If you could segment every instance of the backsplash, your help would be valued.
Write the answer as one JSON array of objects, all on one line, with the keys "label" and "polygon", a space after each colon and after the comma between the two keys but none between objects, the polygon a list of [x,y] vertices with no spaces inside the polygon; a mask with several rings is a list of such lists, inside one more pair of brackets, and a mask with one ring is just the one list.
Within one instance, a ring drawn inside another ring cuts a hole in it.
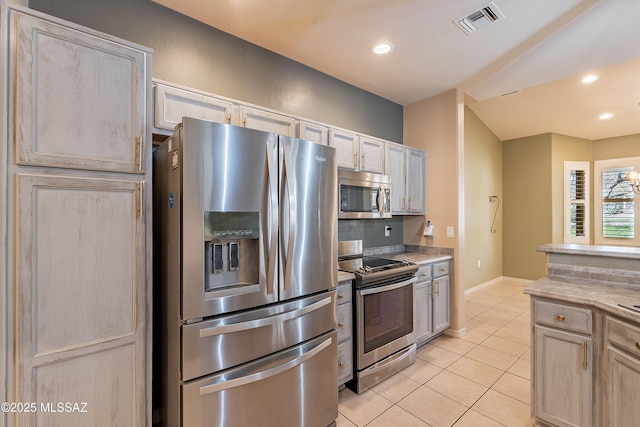
[{"label": "backsplash", "polygon": [[[363,240],[363,248],[370,248],[384,246],[403,245],[403,216],[397,216],[389,219],[368,219],[356,220],[344,219],[338,220],[338,241],[353,240]],[[390,226],[389,237],[385,236],[385,226]]]}]

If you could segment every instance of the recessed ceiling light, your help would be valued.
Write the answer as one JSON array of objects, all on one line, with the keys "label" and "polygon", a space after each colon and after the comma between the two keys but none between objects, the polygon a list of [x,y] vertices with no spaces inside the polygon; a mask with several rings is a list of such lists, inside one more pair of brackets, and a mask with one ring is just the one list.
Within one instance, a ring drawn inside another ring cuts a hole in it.
[{"label": "recessed ceiling light", "polygon": [[393,44],[392,44],[388,42],[384,42],[382,43],[376,44],[372,49],[373,52],[380,55],[389,53],[393,48]]},{"label": "recessed ceiling light", "polygon": [[594,74],[590,74],[583,77],[581,81],[584,83],[591,83],[597,80],[598,79],[598,75]]},{"label": "recessed ceiling light", "polygon": [[609,119],[613,117],[613,114],[611,113],[604,113],[599,116],[599,119],[604,120]]}]

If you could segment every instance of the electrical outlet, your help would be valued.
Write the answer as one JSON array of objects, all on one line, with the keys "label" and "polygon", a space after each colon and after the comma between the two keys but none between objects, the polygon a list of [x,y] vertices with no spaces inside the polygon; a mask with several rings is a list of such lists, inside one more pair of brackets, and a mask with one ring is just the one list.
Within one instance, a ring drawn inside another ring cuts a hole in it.
[{"label": "electrical outlet", "polygon": [[453,238],[454,236],[454,227],[452,226],[447,226],[446,229],[446,236],[449,238]]}]

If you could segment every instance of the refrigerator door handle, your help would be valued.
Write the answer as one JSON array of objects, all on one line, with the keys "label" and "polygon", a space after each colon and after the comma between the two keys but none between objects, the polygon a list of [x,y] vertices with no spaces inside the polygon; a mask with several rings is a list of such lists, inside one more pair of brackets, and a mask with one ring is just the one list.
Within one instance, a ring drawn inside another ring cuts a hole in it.
[{"label": "refrigerator door handle", "polygon": [[209,385],[200,387],[199,391],[201,396],[226,390],[259,381],[280,374],[296,367],[315,356],[326,348],[332,344],[332,338],[329,338],[311,350],[296,358],[273,368],[242,377],[225,381],[219,382]]},{"label": "refrigerator door handle", "polygon": [[[281,251],[282,266],[284,271],[284,282],[280,285],[285,292],[290,288],[292,264],[290,261],[292,258],[296,233],[296,219],[294,216],[297,211],[297,203],[296,199],[297,191],[292,159],[291,157],[292,145],[285,141],[282,145],[283,153],[282,192],[280,199],[282,207],[281,236],[282,240]],[[285,209],[285,202],[288,208]]]},{"label": "refrigerator door handle", "polygon": [[257,319],[228,325],[216,326],[200,329],[199,334],[200,338],[204,338],[212,336],[233,333],[279,323],[301,317],[333,302],[330,296],[321,300],[302,308],[279,314],[274,316],[266,317],[261,317]]},{"label": "refrigerator door handle", "polygon": [[276,266],[277,258],[278,214],[278,167],[276,159],[278,154],[277,149],[277,145],[275,141],[269,140],[267,144],[267,184],[265,197],[267,202],[266,225],[266,229],[263,233],[264,239],[263,248],[266,265],[267,294],[275,293],[275,283],[277,275]]}]

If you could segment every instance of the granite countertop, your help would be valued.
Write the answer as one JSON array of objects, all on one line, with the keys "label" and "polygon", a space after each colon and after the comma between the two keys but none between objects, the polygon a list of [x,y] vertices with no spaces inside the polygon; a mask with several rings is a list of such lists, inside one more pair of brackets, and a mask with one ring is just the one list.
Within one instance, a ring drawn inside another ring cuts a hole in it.
[{"label": "granite countertop", "polygon": [[606,282],[581,278],[558,276],[547,276],[532,283],[524,288],[524,293],[534,296],[553,299],[565,302],[591,306],[633,322],[640,323],[640,311],[635,311],[621,307],[617,304],[630,306],[640,304],[640,289],[637,285]]},{"label": "granite countertop", "polygon": [[355,275],[352,273],[342,271],[338,270],[338,282],[348,281],[353,280],[355,279]]},{"label": "granite countertop", "polygon": [[400,252],[398,253],[394,253],[379,255],[381,257],[400,261],[405,260],[409,260],[418,264],[424,264],[450,260],[453,258],[451,255],[433,254],[424,253],[420,252]]},{"label": "granite countertop", "polygon": [[537,247],[539,252],[576,255],[585,255],[601,257],[613,258],[636,259],[640,260],[640,248],[636,247],[606,246],[572,244],[571,244],[547,244]]}]

